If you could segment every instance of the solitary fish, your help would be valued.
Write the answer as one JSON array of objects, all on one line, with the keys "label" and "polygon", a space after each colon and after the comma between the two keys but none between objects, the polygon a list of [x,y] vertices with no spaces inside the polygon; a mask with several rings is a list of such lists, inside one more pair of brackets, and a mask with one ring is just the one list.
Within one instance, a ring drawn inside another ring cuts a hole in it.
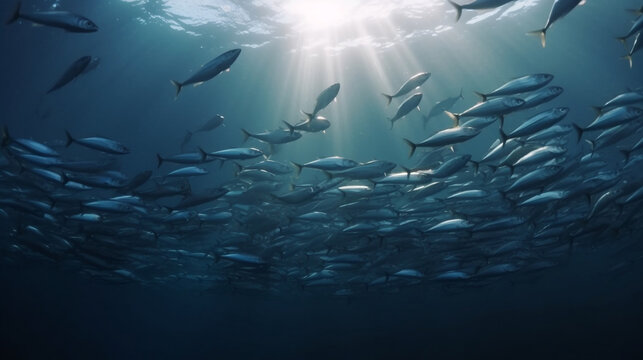
[{"label": "solitary fish", "polygon": [[301,112],[307,117],[308,120],[316,118],[317,113],[329,105],[337,96],[340,89],[340,83],[334,83],[319,94],[316,100],[315,106],[312,113]]},{"label": "solitary fish", "polygon": [[414,75],[410,78],[401,86],[397,92],[392,95],[382,94],[387,100],[387,105],[389,105],[393,98],[402,96],[417,88],[430,78],[431,74],[432,73],[425,72]]},{"label": "solitary fish", "polygon": [[475,93],[482,98],[482,101],[486,101],[488,97],[511,95],[513,95],[525,92],[536,90],[541,88],[553,80],[553,75],[549,74],[534,74],[516,78],[504,84],[491,92],[485,94],[477,92]]},{"label": "solitary fish", "polygon": [[18,2],[12,16],[8,20],[5,24],[11,24],[20,19],[25,19],[37,24],[53,27],[61,28],[69,32],[85,33],[96,32],[98,29],[97,25],[88,18],[66,11],[51,11],[31,13],[20,13],[21,2]]},{"label": "solitary fish", "polygon": [[207,132],[212,130],[222,125],[223,125],[224,119],[223,115],[216,114],[215,116],[206,122],[200,127],[196,130],[192,132],[188,130],[181,144],[181,149],[183,149],[186,144],[190,141],[193,134],[199,132]]},{"label": "solitary fish", "polygon": [[460,5],[450,0],[447,1],[455,8],[457,13],[456,16],[456,23],[460,19],[463,9],[472,10],[482,10],[496,8],[511,2],[515,0],[477,0],[473,2],[468,4]]},{"label": "solitary fish", "polygon": [[224,53],[202,66],[202,68],[189,78],[182,82],[171,80],[171,82],[176,88],[176,96],[177,98],[183,86],[191,84],[197,86],[208,80],[213,78],[223,71],[228,70],[238,57],[242,49],[233,49]]},{"label": "solitary fish", "polygon": [[104,152],[118,155],[127,154],[129,153],[129,149],[123,145],[113,140],[101,137],[92,137],[77,139],[73,138],[70,133],[66,131],[67,140],[66,143],[66,147],[69,147],[74,142],[81,145],[85,147]]},{"label": "solitary fish", "polygon": [[71,65],[60,78],[52,87],[47,93],[50,93],[61,88],[67,84],[80,75],[83,74],[92,61],[92,56],[84,56],[76,60]]},{"label": "solitary fish", "polygon": [[553,23],[559,19],[563,17],[573,10],[578,4],[583,5],[585,2],[585,0],[555,0],[550,12],[547,22],[544,28],[539,30],[534,31],[527,33],[530,35],[537,35],[541,37],[541,42],[543,49],[546,45],[546,33]]},{"label": "solitary fish", "polygon": [[423,128],[426,128],[427,123],[431,118],[451,109],[459,99],[464,99],[462,93],[462,88],[459,95],[454,97],[449,97],[438,102],[433,106],[427,115],[423,117]]},{"label": "solitary fish", "polygon": [[394,117],[389,119],[391,123],[391,130],[395,122],[405,116],[413,110],[417,108],[419,110],[418,106],[422,98],[422,93],[416,93],[411,96],[404,101],[398,108],[396,113]]}]

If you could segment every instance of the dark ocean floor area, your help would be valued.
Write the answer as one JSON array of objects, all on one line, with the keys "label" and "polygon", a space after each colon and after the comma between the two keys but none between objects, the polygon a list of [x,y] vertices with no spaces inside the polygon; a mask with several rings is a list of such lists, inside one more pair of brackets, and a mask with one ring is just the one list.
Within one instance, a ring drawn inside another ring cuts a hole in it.
[{"label": "dark ocean floor area", "polygon": [[204,292],[166,287],[148,287],[138,284],[110,284],[79,276],[54,264],[28,263],[2,266],[0,278],[2,282],[0,325],[0,351],[3,359],[352,359],[526,358],[550,359],[563,358],[643,359],[643,290],[641,261],[630,263],[627,268],[605,274],[597,254],[581,254],[571,259],[569,263],[539,274],[503,279],[483,287],[460,289],[448,286],[420,286],[392,294],[373,293],[350,299],[333,298],[310,291],[279,296],[262,294],[240,294],[225,290]]}]

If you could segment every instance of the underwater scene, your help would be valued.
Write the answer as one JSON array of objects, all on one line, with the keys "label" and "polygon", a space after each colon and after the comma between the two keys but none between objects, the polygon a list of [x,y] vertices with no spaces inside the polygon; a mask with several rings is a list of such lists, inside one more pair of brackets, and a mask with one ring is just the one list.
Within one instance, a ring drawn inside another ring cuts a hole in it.
[{"label": "underwater scene", "polygon": [[643,37],[643,3],[639,0],[93,0],[6,0],[0,8],[3,82],[0,160],[0,358],[5,359],[419,359],[554,358],[643,359]]}]

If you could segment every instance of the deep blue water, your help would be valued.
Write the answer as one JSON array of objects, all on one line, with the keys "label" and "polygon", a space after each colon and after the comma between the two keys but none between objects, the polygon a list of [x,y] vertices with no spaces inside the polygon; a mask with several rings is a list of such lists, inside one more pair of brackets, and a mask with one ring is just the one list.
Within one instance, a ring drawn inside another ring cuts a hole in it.
[{"label": "deep blue water", "polygon": [[[519,1],[514,12],[501,11],[482,21],[471,20],[484,12],[465,11],[461,20],[454,23],[455,13],[445,1],[403,2],[396,5],[378,1],[355,2],[350,16],[358,19],[323,27],[325,13],[302,21],[290,2],[190,1],[30,1],[21,4],[25,12],[51,10],[53,5],[91,18],[101,28],[94,34],[74,34],[46,27],[32,27],[28,20],[2,26],[0,42],[4,88],[0,97],[3,120],[13,136],[35,139],[62,150],[67,129],[77,137],[101,135],[128,145],[131,152],[118,162],[118,170],[131,176],[146,169],[160,177],[175,165],[156,170],[156,154],[178,154],[186,130],[195,129],[215,114],[225,115],[225,125],[207,133],[195,134],[185,150],[213,150],[254,145],[280,161],[304,162],[335,154],[363,162],[379,158],[412,168],[418,156],[410,160],[402,137],[418,141],[453,124],[444,114],[431,120],[425,130],[417,110],[391,127],[389,121],[400,100],[387,107],[380,93],[394,91],[410,76],[423,70],[433,73],[422,89],[421,114],[425,114],[436,101],[464,92],[453,111],[463,111],[478,101],[473,91],[489,91],[515,77],[541,72],[554,74],[553,83],[566,91],[546,106],[569,106],[571,112],[562,123],[588,125],[595,117],[592,108],[629,89],[642,88],[643,54],[634,54],[632,70],[621,57],[627,52],[614,38],[625,33],[635,17],[624,10],[641,7],[639,0],[591,1],[575,9],[548,31],[546,48],[525,32],[543,27],[553,1]],[[32,217],[0,218],[2,244],[0,255],[0,357],[8,359],[267,358],[641,358],[643,354],[643,268],[639,221],[618,227],[620,217],[641,220],[640,201],[619,213],[616,206],[582,226],[604,225],[610,230],[590,232],[574,250],[556,259],[556,266],[539,272],[507,274],[488,282],[459,284],[422,281],[419,285],[363,292],[347,297],[333,295],[333,291],[272,284],[269,291],[245,291],[224,280],[217,286],[194,286],[171,281],[111,282],[90,274],[82,263],[58,261],[11,250]],[[311,110],[320,91],[337,81],[342,87],[336,101],[321,113],[332,122],[326,133],[305,134],[299,141],[271,148],[252,139],[242,146],[241,127],[257,133],[301,120],[300,109]],[[232,48],[243,49],[239,59],[224,73],[198,87],[185,87],[176,100],[169,79],[185,80],[207,61]],[[44,94],[71,63],[82,55],[99,56],[101,65],[52,94]],[[233,165],[206,165],[211,175],[192,180],[193,191],[227,184],[235,178]],[[472,140],[456,146],[456,152],[480,159],[498,135],[494,124]],[[599,152],[607,170],[621,169],[624,160],[617,150],[631,146],[642,137],[638,134]],[[306,168],[296,184],[319,183],[326,177]],[[63,151],[69,158],[88,158],[95,153],[73,146]],[[588,144],[569,141],[568,154],[587,153]],[[525,116],[509,115],[504,122],[509,129],[517,127]],[[638,168],[627,175],[640,187],[643,174]],[[1,15],[8,18],[14,5],[7,1],[0,8]],[[215,235],[223,238],[235,228],[231,225]],[[299,1],[320,12],[314,1]],[[304,274],[311,271],[306,263],[297,270]],[[67,228],[68,223],[56,223],[51,229]],[[309,29],[305,24],[317,21],[323,24]],[[579,201],[582,212],[590,209]]]}]

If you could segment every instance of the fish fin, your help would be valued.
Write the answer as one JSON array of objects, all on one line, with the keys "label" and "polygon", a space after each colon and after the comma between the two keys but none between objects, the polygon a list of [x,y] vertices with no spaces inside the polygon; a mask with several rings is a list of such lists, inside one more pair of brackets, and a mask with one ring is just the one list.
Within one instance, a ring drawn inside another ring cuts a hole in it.
[{"label": "fish fin", "polygon": [[460,91],[458,98],[463,99],[464,99],[463,94],[463,88],[461,88]]},{"label": "fish fin", "polygon": [[597,116],[601,116],[599,115],[603,114],[603,111],[601,106],[591,106],[592,110],[596,113]]},{"label": "fish fin", "polygon": [[326,176],[328,180],[332,180],[334,176],[333,173],[332,173],[328,171],[324,170],[323,172],[325,176]]},{"label": "fish fin", "polygon": [[313,114],[305,112],[302,109],[301,112],[305,117],[306,115],[307,120],[309,120],[309,121],[313,119]]},{"label": "fish fin", "polygon": [[203,82],[198,82],[193,84],[193,87],[197,87],[203,84],[205,82],[201,81]]},{"label": "fish fin", "polygon": [[474,92],[475,94],[481,98],[482,102],[485,102],[487,100],[487,96],[489,95],[478,92]]},{"label": "fish fin", "polygon": [[572,123],[573,129],[574,129],[577,135],[577,143],[580,142],[581,139],[584,131],[580,126],[573,122]]},{"label": "fish fin", "polygon": [[504,117],[503,115],[499,115],[500,130],[501,129],[505,128],[504,127]]},{"label": "fish fin", "polygon": [[629,162],[631,153],[631,150],[626,150],[620,149],[619,151],[625,158],[625,163],[627,164]]},{"label": "fish fin", "polygon": [[478,174],[479,170],[480,163],[476,161],[470,160],[468,161],[473,164],[474,170],[474,176]]},{"label": "fish fin", "polygon": [[65,130],[66,136],[66,140],[65,147],[69,147],[74,141],[74,140],[69,131]]},{"label": "fish fin", "polygon": [[616,37],[617,42],[618,40],[627,50],[627,44],[626,39],[628,38],[624,37]]},{"label": "fish fin", "polygon": [[457,127],[459,124],[459,120],[460,114],[456,114],[445,110],[444,113],[451,118],[454,122],[454,127]]},{"label": "fish fin", "polygon": [[394,124],[396,120],[393,118],[392,118],[387,119],[391,122],[391,126],[390,129],[392,130],[394,126]]},{"label": "fish fin", "polygon": [[595,149],[595,145],[596,145],[594,141],[587,139],[584,140],[590,145],[591,154],[590,157],[593,157],[594,155]]},{"label": "fish fin", "polygon": [[626,60],[629,62],[629,65],[631,69],[633,66],[633,62],[632,57],[631,55],[627,55],[620,58]]},{"label": "fish fin", "polygon": [[282,122],[286,125],[289,131],[290,135],[292,135],[293,134],[295,129],[294,126],[287,122],[288,121],[283,120]]},{"label": "fish fin", "polygon": [[543,48],[546,46],[546,34],[547,28],[545,28],[538,30],[529,32],[526,34],[531,35],[539,36],[541,41],[541,44]]},{"label": "fish fin", "polygon": [[243,134],[243,142],[245,143],[251,135],[248,131],[242,128],[241,130]]},{"label": "fish fin", "polygon": [[509,168],[510,172],[510,175],[513,176],[514,174],[515,167],[514,165],[506,164],[508,165],[504,165]]},{"label": "fish fin", "polygon": [[179,97],[178,96],[182,88],[183,84],[179,82],[174,80],[170,80],[173,86],[174,85],[176,89],[176,92],[175,99]]},{"label": "fish fin", "polygon": [[243,169],[243,168],[238,162],[234,161],[233,164],[233,165],[235,168],[234,174],[236,178],[239,174]]},{"label": "fish fin", "polygon": [[503,148],[506,143],[508,139],[508,137],[506,133],[504,132],[502,128],[500,128],[499,131],[500,135],[500,139],[502,143],[503,146]]},{"label": "fish fin", "polygon": [[2,135],[1,146],[4,147],[6,147],[10,141],[10,137],[7,125],[5,125],[3,126]]},{"label": "fish fin", "polygon": [[18,20],[20,17],[20,15],[21,1],[18,1],[12,14],[12,16],[4,23],[7,25],[11,24]]},{"label": "fish fin", "polygon": [[463,8],[462,7],[462,6],[450,0],[447,1],[455,8],[455,9],[457,13],[456,16],[456,23],[461,17]]},{"label": "fish fin", "polygon": [[400,166],[402,165],[399,166],[407,173],[407,180],[409,179],[410,175],[410,174],[412,171],[412,170],[404,166]]},{"label": "fish fin", "polygon": [[625,10],[637,16],[643,15],[643,7],[639,8],[641,9],[629,9]]},{"label": "fish fin", "polygon": [[157,158],[157,168],[161,168],[160,167],[162,164],[164,160],[159,153],[156,154]]},{"label": "fish fin", "polygon": [[387,102],[387,106],[390,105],[391,102],[393,97],[390,95],[389,95],[382,93],[382,95],[386,98]]},{"label": "fish fin", "polygon": [[295,166],[296,172],[296,176],[299,176],[303,168],[303,165],[296,163],[292,161],[290,162]]},{"label": "fish fin", "polygon": [[205,151],[200,147],[199,146],[198,150],[201,156],[201,160],[205,162],[207,158],[208,153]]},{"label": "fish fin", "polygon": [[405,138],[403,139],[405,142],[410,148],[409,158],[412,157],[416,150],[417,146],[417,145],[411,141]]}]

